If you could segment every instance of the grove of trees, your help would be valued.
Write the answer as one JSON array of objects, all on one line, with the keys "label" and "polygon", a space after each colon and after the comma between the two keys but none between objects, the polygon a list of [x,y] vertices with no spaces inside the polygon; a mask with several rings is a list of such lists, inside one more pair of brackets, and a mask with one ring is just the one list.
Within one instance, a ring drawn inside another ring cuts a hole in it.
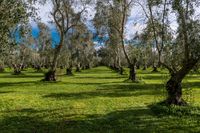
[{"label": "grove of trees", "polygon": [[[37,18],[37,11],[33,4],[43,4],[49,1],[1,0],[0,5],[0,71],[3,72],[6,67],[12,68],[15,75],[21,74],[23,69],[31,67],[37,71],[48,70],[44,75],[44,81],[57,81],[56,74],[57,69],[66,69],[66,75],[73,75],[72,68],[76,68],[76,72],[100,65],[104,65],[109,67],[123,76],[125,68],[129,68],[129,80],[134,83],[138,82],[136,70],[141,68],[144,70],[151,67],[154,73],[161,70],[157,68],[168,69],[170,77],[166,85],[166,89],[168,93],[168,97],[164,102],[168,104],[183,105],[187,105],[182,96],[182,81],[192,70],[197,71],[200,59],[200,19],[198,16],[199,4],[199,0],[107,0],[76,0],[52,0],[52,7],[50,15],[52,25],[54,25],[59,35],[59,44],[55,43],[51,34],[51,30],[48,25]],[[134,33],[131,37],[131,39],[127,39],[126,32],[133,29],[127,29],[127,24],[130,20],[131,14],[140,8],[141,18],[143,21],[144,28]],[[91,21],[95,29],[94,33],[88,28],[87,19],[88,9],[95,6],[94,17]],[[31,33],[32,28],[29,22],[33,17],[39,28],[38,38],[34,38]],[[99,42],[95,38],[106,40],[101,47],[97,47],[95,42]]]}]

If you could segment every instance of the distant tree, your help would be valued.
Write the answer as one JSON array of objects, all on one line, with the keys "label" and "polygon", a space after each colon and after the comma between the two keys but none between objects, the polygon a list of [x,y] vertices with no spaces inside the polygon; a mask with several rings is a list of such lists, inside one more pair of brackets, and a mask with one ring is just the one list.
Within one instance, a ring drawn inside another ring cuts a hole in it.
[{"label": "distant tree", "polygon": [[[114,32],[115,30],[111,24],[114,24],[115,22],[114,17],[110,17],[111,12],[109,2],[108,0],[98,0],[96,4],[96,11],[95,16],[93,20],[93,23],[96,29],[96,34],[98,38],[103,40],[107,35],[109,38],[109,40],[105,42],[105,45],[99,51],[102,61],[101,63],[105,65],[109,66],[113,69],[117,71],[119,71],[119,65],[117,61],[118,57],[118,44],[120,43],[119,39],[120,40],[117,32]],[[106,55],[104,55],[101,53],[107,50],[109,50],[109,52],[107,53],[103,53]]]},{"label": "distant tree", "polygon": [[[103,7],[101,9],[97,8],[98,9],[94,20],[95,20],[95,24],[97,28],[97,29],[101,29],[101,34],[103,32],[109,35],[109,43],[107,43],[110,48],[112,55],[110,56],[114,58],[110,59],[113,61],[113,66],[111,66],[115,69],[119,69],[119,70],[121,74],[123,73],[122,64],[122,59],[121,52],[119,51],[123,51],[123,53],[130,69],[129,79],[133,81],[136,81],[136,72],[135,67],[136,63],[136,59],[132,60],[130,60],[130,58],[126,50],[125,41],[125,28],[128,18],[129,13],[131,9],[131,7],[134,1],[132,0],[114,0],[112,1],[108,0],[104,2],[99,1],[101,2],[98,3],[97,1],[97,7],[99,6]],[[103,18],[99,20],[100,17],[103,16]],[[104,26],[102,26],[100,27],[99,24]],[[102,9],[103,10],[102,13],[101,12]]]},{"label": "distant tree", "polygon": [[84,38],[83,37],[84,41],[80,44],[82,45],[82,50],[79,52],[81,52],[80,56],[81,54],[81,67],[84,69],[89,69],[94,66],[95,66],[95,61],[94,63],[95,58],[95,54],[96,50],[95,51],[95,46],[92,40],[92,34],[91,34],[87,32],[86,31]]},{"label": "distant tree", "polygon": [[38,22],[39,34],[38,38],[35,41],[35,49],[36,51],[39,55],[39,59],[38,59],[33,62],[33,66],[38,70],[42,69],[41,68],[41,67],[48,68],[49,68],[51,64],[51,60],[53,52],[53,40],[51,36],[51,32],[48,26],[45,24],[41,22]]},{"label": "distant tree", "polygon": [[129,13],[132,5],[134,1],[132,0],[114,0],[113,2],[113,6],[111,6],[112,13],[110,17],[114,17],[116,21],[115,22],[115,23],[119,23],[119,25],[113,25],[113,26],[118,33],[119,35],[122,48],[123,51],[129,67],[130,69],[129,75],[129,79],[132,81],[136,81],[136,65],[137,59],[135,58],[131,60],[126,50],[125,45],[125,28],[128,18]]},{"label": "distant tree", "polygon": [[141,63],[143,66],[143,70],[146,70],[148,66],[152,65],[154,61],[151,60],[154,60],[155,56],[154,58],[153,54],[154,56],[153,52],[154,52],[152,48],[152,42],[149,40],[150,34],[145,32],[145,30],[140,34],[140,38],[141,44],[140,42],[141,47],[140,45],[141,51],[141,61],[142,59]]},{"label": "distant tree", "polygon": [[24,2],[23,0],[17,0],[19,1],[13,0],[1,0],[0,3],[0,30],[0,54],[2,55],[0,59],[1,59],[1,65],[0,63],[1,70],[3,69],[5,61],[6,56],[8,56],[10,47],[11,47],[16,44],[15,34],[19,26],[21,27],[28,22],[28,18],[31,14],[27,9],[29,6],[29,4]]},{"label": "distant tree", "polygon": [[10,44],[9,50],[10,54],[6,57],[10,58],[10,62],[9,63],[12,68],[13,66],[14,72],[14,74],[17,75],[21,74],[21,72],[22,70],[30,65],[32,60],[32,55],[34,51],[34,49],[32,49],[32,45],[34,44],[34,39],[31,33],[31,25],[27,24],[25,27],[25,25],[22,27],[20,28],[25,28],[26,33],[25,34],[21,34],[21,38],[19,42],[17,44],[11,45]]}]

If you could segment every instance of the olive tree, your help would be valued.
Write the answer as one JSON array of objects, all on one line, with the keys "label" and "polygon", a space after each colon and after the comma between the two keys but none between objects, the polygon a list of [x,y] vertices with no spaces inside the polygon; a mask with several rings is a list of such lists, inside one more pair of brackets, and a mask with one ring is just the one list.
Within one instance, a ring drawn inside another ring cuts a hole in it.
[{"label": "olive tree", "polygon": [[[160,64],[164,67],[168,69],[170,73],[170,78],[166,84],[166,88],[168,93],[168,97],[165,102],[168,104],[183,105],[187,104],[182,98],[182,82],[186,75],[196,66],[200,59],[200,50],[199,52],[200,44],[200,25],[199,18],[194,16],[197,9],[198,4],[197,0],[193,1],[185,0],[175,0],[171,1],[167,0],[148,0],[147,6],[149,10],[150,14],[149,20],[150,20],[152,26],[154,39],[158,53],[158,59]],[[177,23],[178,27],[177,28],[176,33],[170,41],[168,32],[164,32],[171,30],[168,26],[170,20],[168,19],[173,16],[175,16]],[[161,8],[160,11],[160,18],[161,30],[156,30],[155,20],[156,16],[153,12],[153,7],[157,7]],[[172,14],[174,11],[174,15]]]},{"label": "olive tree", "polygon": [[[82,21],[83,15],[83,14],[86,10],[86,5],[90,2],[87,0],[78,1],[76,0],[53,0],[53,10],[51,14],[52,14],[53,20],[56,26],[59,33],[60,38],[60,42],[59,43],[56,47],[55,49],[54,56],[51,67],[50,66],[49,72],[45,74],[45,79],[43,80],[50,81],[55,81],[56,79],[55,75],[58,62],[58,59],[61,51],[64,45],[65,39],[68,34],[69,34],[70,30],[79,25],[79,22]],[[82,5],[80,6],[81,10],[79,11],[75,11],[74,7],[78,4]]]}]

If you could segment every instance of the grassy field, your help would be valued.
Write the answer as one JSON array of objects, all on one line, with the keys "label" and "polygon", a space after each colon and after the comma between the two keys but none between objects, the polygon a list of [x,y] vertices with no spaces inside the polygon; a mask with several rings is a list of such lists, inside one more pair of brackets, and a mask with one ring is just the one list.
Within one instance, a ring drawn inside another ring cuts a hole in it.
[{"label": "grassy field", "polygon": [[[151,133],[155,132],[162,133],[167,132],[175,133],[200,132],[200,112],[198,108],[200,105],[200,75],[196,74],[191,74],[185,79],[183,84],[184,90],[184,96],[191,105],[191,107],[165,109],[169,111],[164,112],[165,108],[160,107],[152,108],[151,105],[162,101],[166,94],[165,92],[164,85],[167,79],[167,75],[165,72],[159,73],[151,73],[150,70],[146,71],[138,70],[138,76],[142,83],[131,83],[125,82],[127,78],[127,74],[122,76],[105,67],[99,67],[77,73],[73,77],[59,76],[59,81],[56,83],[50,83],[40,82],[44,74],[34,72],[34,70],[28,70],[17,76],[13,75],[8,71],[0,74],[0,133],[24,133],[87,133],[93,132],[110,133],[118,133],[122,132],[127,133]],[[178,110],[178,112],[173,113],[174,110]]]}]

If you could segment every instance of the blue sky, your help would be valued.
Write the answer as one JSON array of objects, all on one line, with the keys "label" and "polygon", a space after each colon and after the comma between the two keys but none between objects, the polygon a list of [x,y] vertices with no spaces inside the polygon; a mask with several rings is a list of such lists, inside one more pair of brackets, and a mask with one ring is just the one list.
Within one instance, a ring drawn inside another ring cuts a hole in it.
[{"label": "blue sky", "polygon": [[[51,26],[50,31],[51,29],[52,43],[54,44],[58,44],[60,39],[60,38],[59,34],[57,30],[54,26]],[[35,39],[36,38],[40,35],[39,34],[40,31],[37,25],[35,24],[37,23],[32,22],[32,35]],[[93,41],[96,42],[96,45],[100,45],[104,43],[108,38],[106,36],[105,38],[101,40],[97,37],[95,37],[94,36]],[[91,33],[95,33],[95,32],[94,28],[92,24],[88,22],[87,24]]]},{"label": "blue sky", "polygon": [[[51,26],[50,31],[51,29],[51,34],[53,42],[54,43],[58,44],[60,39],[59,33],[58,33],[57,29],[53,26]],[[34,23],[32,21],[32,36],[35,38],[37,38],[39,35],[40,30],[39,30],[38,26]],[[100,38],[95,37],[92,39],[96,42],[101,43],[105,42],[108,38],[104,38],[103,40],[98,39]],[[95,31],[91,23],[88,23],[88,25],[90,32],[95,34]]]},{"label": "blue sky", "polygon": [[[50,29],[51,31],[52,40],[54,40],[52,42],[57,44],[58,43],[59,43],[60,38],[59,34],[56,29],[56,28],[52,26]],[[35,24],[37,23],[32,22],[32,35],[35,39],[36,38],[40,35],[39,34],[40,31],[37,25]]]}]

